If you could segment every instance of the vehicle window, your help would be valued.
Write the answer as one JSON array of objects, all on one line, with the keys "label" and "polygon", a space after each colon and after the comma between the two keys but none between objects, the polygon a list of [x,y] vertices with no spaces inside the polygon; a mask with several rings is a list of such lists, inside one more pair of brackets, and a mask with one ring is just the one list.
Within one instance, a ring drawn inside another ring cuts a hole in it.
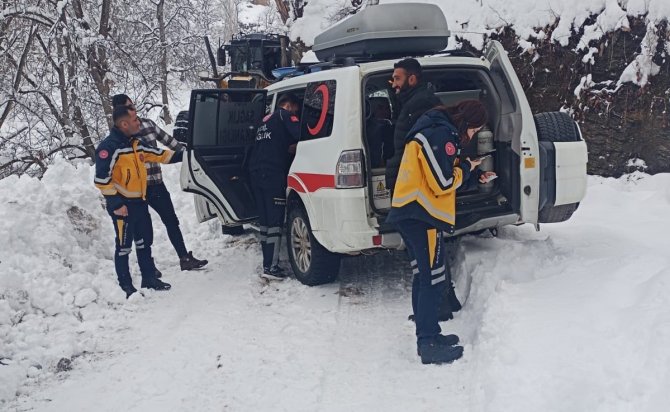
[{"label": "vehicle window", "polygon": [[308,83],[303,104],[302,118],[301,140],[309,140],[331,136],[334,119],[334,108],[336,93],[336,80],[329,80],[327,81]]},{"label": "vehicle window", "polygon": [[196,95],[192,103],[194,112],[193,119],[193,147],[212,146],[236,147],[252,145],[255,140],[255,132],[263,118],[266,105],[265,96],[265,91],[244,92],[230,91],[210,91]]}]

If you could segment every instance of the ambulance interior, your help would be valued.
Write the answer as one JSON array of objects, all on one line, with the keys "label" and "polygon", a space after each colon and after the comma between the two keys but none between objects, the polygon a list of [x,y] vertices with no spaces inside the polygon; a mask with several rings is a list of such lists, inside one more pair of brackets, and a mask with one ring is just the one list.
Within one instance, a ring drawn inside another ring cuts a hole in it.
[{"label": "ambulance interior", "polygon": [[[466,227],[482,218],[510,212],[511,208],[508,202],[512,193],[513,167],[508,167],[519,161],[512,156],[510,139],[506,139],[497,133],[501,108],[500,99],[487,72],[481,69],[456,67],[442,68],[423,67],[423,80],[440,99],[444,105],[451,106],[467,99],[478,99],[486,106],[489,116],[487,128],[475,135],[470,143],[461,149],[460,158],[473,158],[488,154],[492,155],[482,162],[481,171],[495,171],[500,177],[485,184],[476,183],[468,187],[461,187],[457,193],[457,228]],[[399,112],[399,102],[389,82],[392,71],[370,74],[364,81],[364,105],[366,112],[363,129],[368,169],[369,196],[372,209],[383,218],[390,208],[389,192],[385,186],[385,167],[388,156],[387,144],[393,145],[393,132]],[[385,110],[377,108],[381,104],[390,106],[389,126],[383,133],[390,133],[392,137],[378,136],[380,128],[370,127],[375,116],[379,117]]]}]

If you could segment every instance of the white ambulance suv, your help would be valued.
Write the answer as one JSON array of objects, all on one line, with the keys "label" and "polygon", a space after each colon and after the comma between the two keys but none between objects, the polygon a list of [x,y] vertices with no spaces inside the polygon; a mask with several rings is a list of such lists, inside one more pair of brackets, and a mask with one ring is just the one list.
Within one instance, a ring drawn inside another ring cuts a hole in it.
[{"label": "white ambulance suv", "polygon": [[[445,46],[446,21],[437,6],[388,4],[368,8],[318,36],[314,48],[318,57],[329,62],[316,65],[306,74],[281,80],[264,90],[234,89],[193,90],[191,97],[187,138],[187,154],[182,165],[181,184],[183,189],[196,194],[196,211],[201,222],[217,216],[225,226],[237,226],[253,222],[257,217],[246,166],[249,152],[255,141],[255,132],[265,113],[273,111],[281,94],[293,93],[302,100],[301,137],[287,177],[287,209],[286,238],[289,260],[296,278],[307,286],[332,282],[338,275],[341,257],[403,247],[401,237],[385,220],[390,207],[389,193],[385,186],[383,164],[372,164],[370,159],[380,159],[379,144],[372,144],[368,131],[372,102],[385,101],[391,106],[390,125],[398,114],[398,103],[389,81],[397,58],[392,52],[410,54],[406,49],[420,48],[418,54],[430,49],[442,50]],[[584,196],[587,184],[587,148],[577,124],[566,113],[554,112],[533,115],[521,85],[503,48],[497,41],[491,41],[481,57],[450,53],[420,58],[424,80],[444,104],[451,105],[465,99],[479,99],[489,109],[489,123],[463,152],[463,156],[492,155],[480,167],[497,172],[498,179],[457,195],[456,236],[511,224],[560,222],[569,219]],[[412,16],[403,29],[399,17]],[[411,13],[393,8],[398,6],[411,7]],[[428,21],[425,31],[416,21]],[[384,30],[381,24],[394,25],[393,30]],[[441,47],[430,43],[440,37]],[[364,13],[375,9],[375,18]],[[379,55],[394,57],[378,61]]]}]

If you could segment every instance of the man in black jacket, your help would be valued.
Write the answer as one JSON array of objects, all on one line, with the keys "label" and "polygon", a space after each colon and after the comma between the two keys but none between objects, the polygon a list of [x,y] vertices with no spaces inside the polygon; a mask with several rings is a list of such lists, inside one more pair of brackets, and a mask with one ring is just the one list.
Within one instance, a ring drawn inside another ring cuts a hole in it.
[{"label": "man in black jacket", "polygon": [[440,104],[440,100],[422,81],[422,68],[418,61],[412,58],[407,58],[395,63],[392,78],[392,86],[396,91],[401,107],[396,123],[394,134],[394,153],[392,158],[388,160],[386,167],[386,183],[387,189],[393,192],[403,154],[406,141],[406,136],[418,118],[426,111]]},{"label": "man in black jacket", "polygon": [[300,100],[292,94],[285,94],[279,97],[276,111],[266,116],[257,131],[255,143],[249,162],[249,168],[253,193],[258,210],[263,260],[263,271],[260,276],[269,280],[283,280],[287,275],[278,265],[281,237],[284,225],[286,197],[287,175],[290,165],[290,158],[295,152],[300,136],[300,122],[297,114],[300,108]]}]

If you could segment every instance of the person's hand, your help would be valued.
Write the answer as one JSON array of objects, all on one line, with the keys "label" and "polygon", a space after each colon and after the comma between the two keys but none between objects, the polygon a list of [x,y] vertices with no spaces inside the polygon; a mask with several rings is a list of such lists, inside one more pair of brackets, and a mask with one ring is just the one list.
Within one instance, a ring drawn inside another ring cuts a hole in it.
[{"label": "person's hand", "polygon": [[477,167],[482,163],[483,159],[479,158],[471,159],[468,157],[466,159],[470,164],[470,171],[474,170]]},{"label": "person's hand", "polygon": [[127,206],[123,206],[115,210],[114,211],[113,213],[118,216],[124,216],[122,217],[128,216],[128,211]]},{"label": "person's hand", "polygon": [[491,171],[487,171],[487,172],[482,173],[479,178],[479,182],[482,183],[487,183],[491,177],[496,176],[496,173]]}]

